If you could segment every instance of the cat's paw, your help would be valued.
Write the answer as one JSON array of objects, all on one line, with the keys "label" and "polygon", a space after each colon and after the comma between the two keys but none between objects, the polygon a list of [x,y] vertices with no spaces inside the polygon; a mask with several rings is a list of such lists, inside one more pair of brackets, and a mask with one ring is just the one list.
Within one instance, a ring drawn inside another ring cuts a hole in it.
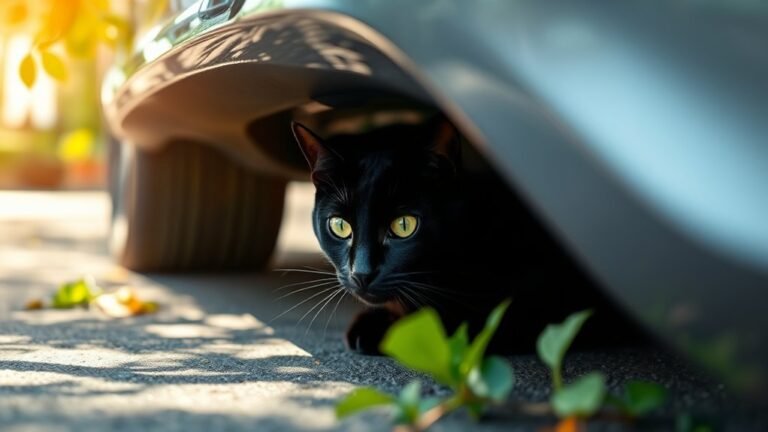
[{"label": "cat's paw", "polygon": [[345,341],[349,350],[365,355],[382,355],[379,346],[384,336],[389,328],[400,316],[387,309],[381,308],[369,309],[362,312],[355,317],[346,332]]}]

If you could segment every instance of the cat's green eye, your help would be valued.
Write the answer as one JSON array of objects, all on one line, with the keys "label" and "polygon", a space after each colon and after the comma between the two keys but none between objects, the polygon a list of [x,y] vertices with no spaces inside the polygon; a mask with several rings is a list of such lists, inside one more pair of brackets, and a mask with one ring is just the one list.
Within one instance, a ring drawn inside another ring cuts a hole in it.
[{"label": "cat's green eye", "polygon": [[331,217],[329,220],[329,226],[332,233],[336,236],[342,239],[346,239],[350,237],[352,233],[352,229],[350,224],[342,218],[338,217]]},{"label": "cat's green eye", "polygon": [[403,238],[407,238],[414,234],[418,224],[418,220],[415,216],[409,215],[406,215],[395,218],[392,222],[390,226],[391,231],[396,237]]}]

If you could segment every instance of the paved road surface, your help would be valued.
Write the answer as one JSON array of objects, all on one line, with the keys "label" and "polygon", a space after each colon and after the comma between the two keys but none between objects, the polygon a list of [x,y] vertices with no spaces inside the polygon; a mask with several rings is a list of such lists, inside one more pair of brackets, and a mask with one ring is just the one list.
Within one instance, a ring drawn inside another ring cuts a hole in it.
[{"label": "paved road surface", "polygon": [[[279,295],[296,288],[277,289],[315,275],[292,275],[274,271],[261,275],[197,275],[173,276],[124,274],[109,260],[104,239],[107,228],[108,200],[102,193],[44,193],[0,192],[0,431],[156,431],[387,430],[383,416],[374,414],[339,423],[333,419],[332,403],[358,385],[375,385],[394,391],[415,376],[386,359],[358,356],[345,352],[339,338],[345,322],[355,310],[354,302],[343,302],[331,320],[329,311],[305,313],[318,297],[275,320],[275,316],[316,292],[311,290],[278,300]],[[675,396],[670,412],[697,411],[725,421],[727,428],[759,430],[766,423],[745,414],[722,414],[725,400],[721,386],[703,377],[669,354],[648,348],[598,353],[581,353],[569,358],[566,376],[575,376],[593,368],[606,371],[613,386],[633,377],[663,382]],[[162,307],[156,315],[112,320],[93,310],[45,311],[22,311],[27,299],[49,296],[59,283],[86,274],[92,275],[106,285],[128,283],[136,287],[141,296],[161,302]],[[308,221],[311,191],[303,185],[293,188],[274,268],[321,264]],[[532,355],[511,358],[519,379],[515,399],[533,401],[546,400],[549,376]],[[535,430],[553,423],[551,419],[515,418],[501,409],[479,430]],[[465,416],[456,415],[440,423],[436,430],[478,430]],[[672,424],[669,415],[661,415],[639,425],[643,430],[670,430]],[[593,423],[599,429],[623,430],[627,426],[606,422]]]}]

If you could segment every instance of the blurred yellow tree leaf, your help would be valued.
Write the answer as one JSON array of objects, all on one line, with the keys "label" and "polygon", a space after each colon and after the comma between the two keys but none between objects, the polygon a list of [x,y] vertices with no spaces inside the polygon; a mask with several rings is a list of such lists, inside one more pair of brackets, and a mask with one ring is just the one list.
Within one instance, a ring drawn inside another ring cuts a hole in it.
[{"label": "blurred yellow tree leaf", "polygon": [[41,54],[42,65],[45,72],[53,78],[63,82],[67,77],[67,70],[63,60],[57,55],[48,51],[42,51]]},{"label": "blurred yellow tree leaf", "polygon": [[19,67],[19,73],[21,78],[24,85],[30,88],[34,85],[37,79],[37,66],[33,57],[31,53],[28,53],[22,60]]},{"label": "blurred yellow tree leaf", "polygon": [[74,21],[69,31],[65,36],[64,41],[67,53],[73,56],[85,58],[94,56],[101,37],[100,30],[103,24],[99,15],[88,13],[83,13],[79,14]]},{"label": "blurred yellow tree leaf", "polygon": [[44,18],[43,23],[36,37],[36,45],[42,48],[46,48],[51,45],[61,40],[71,29],[75,20],[79,14],[81,6],[80,0],[49,0],[50,8]]},{"label": "blurred yellow tree leaf", "polygon": [[132,28],[130,23],[126,20],[114,14],[103,16],[103,23],[101,26],[101,38],[114,49],[121,48],[128,50],[132,43]]},{"label": "blurred yellow tree leaf", "polygon": [[29,15],[29,10],[27,4],[23,1],[13,1],[5,4],[5,7],[2,11],[3,15],[2,20],[3,26],[10,27],[14,27],[24,23]]},{"label": "blurred yellow tree leaf", "polygon": [[67,162],[73,162],[88,159],[92,153],[95,141],[95,136],[93,130],[86,128],[81,128],[75,130],[64,136],[59,145],[58,152],[60,158]]},{"label": "blurred yellow tree leaf", "polygon": [[[126,14],[125,8],[118,7],[108,0],[0,0],[0,32],[16,31],[14,26],[24,31],[31,27],[35,36],[31,52],[42,56],[43,71],[56,79],[62,80],[66,75],[67,63],[60,57],[55,58],[46,54],[53,45],[62,44],[65,50],[65,55],[91,59],[97,55],[99,45],[104,44],[113,50],[124,53],[129,52],[132,47],[136,23],[154,23],[168,8],[169,0],[145,0],[139,7],[132,2],[128,4],[130,11],[125,18],[120,13]],[[19,71],[26,86],[34,85],[37,77],[37,69],[33,59],[25,63]]]}]

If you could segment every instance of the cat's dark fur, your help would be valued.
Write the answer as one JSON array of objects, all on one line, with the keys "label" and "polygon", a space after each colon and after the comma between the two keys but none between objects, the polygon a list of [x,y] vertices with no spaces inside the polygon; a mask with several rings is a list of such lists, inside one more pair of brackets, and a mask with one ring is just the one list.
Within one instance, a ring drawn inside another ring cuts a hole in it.
[{"label": "cat's dark fur", "polygon": [[[474,331],[481,327],[489,310],[505,298],[514,299],[505,319],[498,346],[515,350],[533,351],[535,337],[547,323],[561,320],[569,313],[587,307],[598,307],[598,317],[610,318],[604,299],[597,294],[589,280],[562,251],[517,197],[491,169],[466,170],[462,161],[458,134],[448,122],[438,119],[422,125],[398,125],[385,127],[362,135],[342,135],[323,140],[301,125],[294,124],[294,133],[311,167],[311,177],[316,189],[313,226],[321,247],[335,268],[341,285],[369,306],[350,326],[346,340],[350,349],[369,354],[377,353],[379,343],[389,325],[401,316],[422,306],[435,307],[450,329],[467,320]],[[394,218],[410,214],[419,218],[415,234],[403,239],[393,235],[390,226]],[[351,225],[352,235],[345,240],[335,236],[328,227],[330,217],[341,217]]]}]

